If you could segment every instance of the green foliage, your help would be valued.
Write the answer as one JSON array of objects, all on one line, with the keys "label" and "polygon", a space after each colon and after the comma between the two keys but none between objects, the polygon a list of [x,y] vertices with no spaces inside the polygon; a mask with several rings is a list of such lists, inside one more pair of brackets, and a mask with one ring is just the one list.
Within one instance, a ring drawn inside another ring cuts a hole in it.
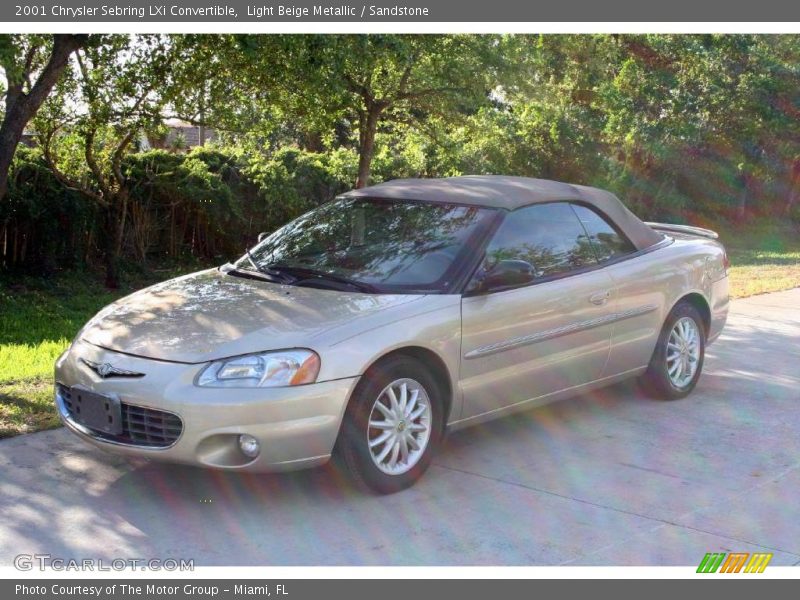
[{"label": "green foliage", "polygon": [[[0,66],[3,70],[5,81],[0,80],[0,85],[5,85],[9,83],[23,84],[23,91],[29,92],[25,78],[26,71],[29,73],[41,68],[47,60],[47,53],[52,47],[52,36],[40,34],[0,34]],[[5,92],[4,88],[0,87],[0,92]]]},{"label": "green foliage", "polygon": [[[142,263],[154,259],[198,257],[217,260],[236,258],[260,231],[268,231],[349,189],[355,175],[357,157],[354,152],[343,149],[326,153],[314,153],[291,147],[281,148],[269,157],[226,147],[196,147],[184,155],[160,149],[128,154],[120,166],[125,178],[132,182],[126,209],[126,230],[122,248],[124,256]],[[97,240],[85,232],[104,227],[101,212],[93,200],[80,192],[67,189],[53,175],[43,160],[40,149],[22,148],[17,154],[13,168],[8,202],[0,204],[0,222],[25,236],[27,251],[37,255],[23,257],[17,252],[6,254],[6,265],[45,263],[51,268],[72,264],[74,257],[98,257],[102,251]],[[67,165],[72,154],[81,152],[62,140],[62,161]]]},{"label": "green foliage", "polygon": [[304,151],[294,148],[283,148],[267,159],[259,156],[250,158],[243,171],[244,175],[249,178],[258,189],[257,205],[254,209],[263,230],[270,230],[269,224],[285,222],[331,199],[336,195],[349,189],[354,169],[354,157],[340,152],[329,155]]},{"label": "green foliage", "polygon": [[384,134],[435,119],[454,125],[487,103],[490,91],[496,85],[499,60],[499,36],[435,35],[336,35],[274,36],[246,35],[233,38],[239,52],[240,68],[234,76],[246,87],[253,90],[252,106],[257,110],[266,103],[272,107],[279,105],[283,119],[292,126],[273,129],[278,136],[293,133],[297,142],[315,140],[319,152],[321,144],[332,145],[338,141],[356,149],[359,155],[358,186],[370,181],[372,162],[376,152],[375,140],[379,132]]},{"label": "green foliage", "polygon": [[229,175],[231,158],[220,153],[211,153],[204,150],[190,152],[186,155],[171,153],[164,150],[152,150],[128,156],[123,165],[123,171],[128,178],[135,182],[134,196],[137,200],[154,199],[161,203],[202,206],[211,218],[223,218],[229,215],[236,217],[242,217],[241,205],[235,199],[229,183],[224,178]]},{"label": "green foliage", "polygon": [[95,207],[86,203],[80,194],[63,186],[55,177],[42,158],[41,150],[21,146],[16,152],[11,168],[8,193],[0,205],[0,233],[5,235],[5,252],[0,257],[0,265],[27,264],[50,271],[59,265],[66,266],[74,264],[75,260],[84,253],[86,246],[86,232],[91,229],[96,215]]},{"label": "green foliage", "polygon": [[43,161],[40,150],[23,146],[16,152],[12,168],[14,174],[6,201],[0,204],[0,220],[9,220],[15,218],[38,220],[48,213],[68,212],[75,209],[74,196],[59,183]]},{"label": "green foliage", "polygon": [[[233,257],[261,231],[270,230],[362,181],[469,174],[508,174],[555,179],[610,188],[643,218],[710,225],[763,216],[800,222],[800,37],[789,35],[509,35],[501,36],[331,35],[269,36],[255,35],[95,36],[70,67],[32,125],[48,154],[21,147],[12,169],[11,190],[0,210],[5,246],[2,264],[54,268],[75,261],[93,263],[106,253],[100,242],[112,231],[122,232],[115,244],[123,257],[144,264],[170,259]],[[214,144],[202,148],[140,151],[145,136],[156,145],[167,138],[166,114],[204,125],[214,132]],[[28,49],[49,44],[49,36],[0,36],[0,61],[11,73]]]}]

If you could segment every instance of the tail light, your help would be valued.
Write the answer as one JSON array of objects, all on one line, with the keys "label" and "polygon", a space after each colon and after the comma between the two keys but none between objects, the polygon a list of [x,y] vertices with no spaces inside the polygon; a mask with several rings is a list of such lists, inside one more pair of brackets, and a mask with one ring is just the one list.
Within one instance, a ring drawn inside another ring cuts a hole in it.
[{"label": "tail light", "polygon": [[723,266],[726,274],[727,274],[730,267],[730,261],[727,254],[726,250],[723,248]]}]

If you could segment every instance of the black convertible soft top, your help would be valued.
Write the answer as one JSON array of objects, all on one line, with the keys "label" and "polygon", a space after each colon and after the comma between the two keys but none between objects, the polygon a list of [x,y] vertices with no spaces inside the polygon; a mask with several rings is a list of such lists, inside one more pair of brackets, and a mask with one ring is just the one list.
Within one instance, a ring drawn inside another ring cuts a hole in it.
[{"label": "black convertible soft top", "polygon": [[596,188],[541,179],[505,176],[462,176],[436,179],[403,179],[390,181],[345,193],[343,197],[380,198],[458,204],[512,210],[532,204],[556,201],[573,201],[589,205],[603,214],[621,230],[639,250],[647,248],[662,240],[663,236],[636,217],[613,193]]}]

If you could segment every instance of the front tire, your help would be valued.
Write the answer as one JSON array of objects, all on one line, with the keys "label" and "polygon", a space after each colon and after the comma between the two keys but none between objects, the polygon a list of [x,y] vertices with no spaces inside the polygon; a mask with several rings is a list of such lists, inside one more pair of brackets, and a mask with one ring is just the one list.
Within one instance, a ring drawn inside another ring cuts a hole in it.
[{"label": "front tire", "polygon": [[441,388],[427,369],[415,359],[403,356],[390,358],[370,369],[359,384],[346,410],[337,450],[352,478],[363,487],[380,494],[394,493],[410,486],[420,478],[430,465],[434,454],[442,439],[444,414]]},{"label": "front tire", "polygon": [[647,370],[640,380],[641,386],[648,395],[665,400],[673,400],[685,397],[694,389],[701,374],[704,360],[705,344],[705,330],[702,318],[697,309],[690,302],[682,301],[675,306],[668,316],[660,335]]}]

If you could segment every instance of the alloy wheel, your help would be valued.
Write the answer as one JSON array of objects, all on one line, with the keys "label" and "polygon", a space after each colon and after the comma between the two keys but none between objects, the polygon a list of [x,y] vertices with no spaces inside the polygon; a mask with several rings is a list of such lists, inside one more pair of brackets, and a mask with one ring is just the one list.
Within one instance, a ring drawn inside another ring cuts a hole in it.
[{"label": "alloy wheel", "polygon": [[673,385],[678,388],[683,388],[689,384],[694,377],[698,367],[701,349],[701,343],[700,334],[697,323],[690,317],[682,317],[675,323],[667,341],[666,363],[668,376]]},{"label": "alloy wheel", "polygon": [[406,473],[416,465],[424,454],[431,436],[432,418],[430,399],[424,387],[418,381],[408,378],[401,378],[392,382],[383,389],[376,399],[371,410],[367,427],[367,438],[370,455],[375,465],[384,473],[390,475],[400,475]]}]

